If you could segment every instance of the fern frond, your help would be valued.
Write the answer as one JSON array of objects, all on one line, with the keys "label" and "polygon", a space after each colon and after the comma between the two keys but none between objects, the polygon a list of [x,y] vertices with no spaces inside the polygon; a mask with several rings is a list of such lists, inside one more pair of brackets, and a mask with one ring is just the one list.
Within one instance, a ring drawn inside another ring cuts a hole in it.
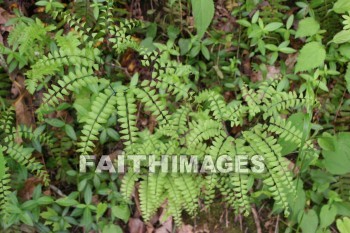
[{"label": "fern frond", "polygon": [[68,43],[64,43],[58,38],[58,43],[64,44],[68,44],[68,46],[61,47],[53,52],[43,56],[33,65],[31,66],[31,70],[27,71],[26,75],[29,77],[26,80],[26,86],[29,92],[32,93],[37,89],[38,83],[43,81],[44,76],[57,74],[55,72],[62,72],[63,66],[85,67],[88,69],[93,69],[97,70],[99,62],[101,61],[99,55],[100,51],[96,48],[90,47],[81,48],[72,46]]},{"label": "fern frond", "polygon": [[251,118],[255,116],[257,114],[261,112],[260,106],[261,102],[261,96],[253,90],[252,89],[248,89],[246,85],[243,85],[241,89],[243,98],[247,103],[249,107],[249,115]]},{"label": "fern frond", "polygon": [[305,97],[301,92],[299,95],[295,92],[278,92],[280,93],[274,95],[272,99],[267,98],[263,99],[264,103],[261,107],[264,113],[262,118],[266,119],[271,116],[278,116],[279,113],[283,110],[291,109],[293,108],[305,106],[309,106],[314,102],[312,99]]},{"label": "fern frond", "polygon": [[212,120],[207,120],[203,122],[196,122],[190,123],[190,131],[186,137],[186,143],[188,148],[196,148],[196,146],[205,140],[207,140],[212,137],[219,135],[223,132],[221,130],[223,125],[219,122]]},{"label": "fern frond", "polygon": [[164,185],[168,195],[168,203],[165,208],[167,213],[172,216],[173,216],[174,220],[177,225],[181,225],[182,224],[182,220],[181,215],[183,208],[183,199],[181,190],[178,189],[174,179],[170,176],[166,176],[166,181]]},{"label": "fern frond", "polygon": [[293,178],[291,172],[287,170],[288,166],[286,162],[281,155],[281,146],[278,144],[276,139],[272,137],[267,135],[267,133],[261,131],[261,125],[258,125],[252,129],[255,131],[247,131],[243,132],[244,138],[249,142],[250,146],[255,154],[263,156],[267,169],[267,176],[263,180],[264,184],[268,186],[268,188],[272,194],[277,204],[281,205],[284,209],[287,216],[289,213],[289,208],[287,198],[287,196],[295,193],[296,191],[295,185],[293,183]]},{"label": "fern frond", "polygon": [[196,98],[196,102],[201,103],[205,101],[209,103],[209,108],[211,111],[215,119],[219,121],[223,121],[226,115],[226,104],[222,95],[221,95],[216,92],[208,90],[205,90],[198,94]]},{"label": "fern frond", "polygon": [[133,143],[136,139],[137,138],[136,117],[135,113],[137,112],[137,108],[135,103],[134,92],[133,90],[129,89],[124,92],[125,91],[118,91],[117,94],[117,112],[119,117],[118,120],[122,129],[120,132],[123,136],[120,138],[125,140],[124,143],[127,146]]},{"label": "fern frond", "polygon": [[120,189],[121,193],[127,201],[131,196],[133,192],[135,187],[135,183],[139,178],[139,174],[137,173],[131,172],[133,171],[128,171],[124,176],[122,180],[121,188]]},{"label": "fern frond", "polygon": [[271,117],[270,120],[269,125],[265,126],[269,132],[271,132],[277,134],[282,138],[283,138],[287,141],[294,142],[300,145],[301,141],[302,141],[303,133],[300,131],[294,126],[292,126],[292,123],[285,120],[280,117],[274,118]]},{"label": "fern frond", "polygon": [[164,200],[164,195],[163,197],[165,179],[164,174],[160,173],[153,173],[155,174],[150,174],[146,175],[142,181],[140,182],[139,193],[140,200],[140,204],[142,215],[145,220],[145,221],[149,221],[152,216],[160,206]]},{"label": "fern frond", "polygon": [[64,100],[65,96],[69,95],[68,91],[73,92],[79,92],[82,88],[87,86],[91,84],[95,84],[98,82],[98,78],[93,75],[92,69],[87,70],[86,68],[76,68],[73,72],[69,72],[69,74],[64,76],[59,80],[57,82],[58,85],[52,85],[50,89],[48,89],[48,93],[44,93],[43,103],[42,103],[38,112],[43,112],[48,110],[50,106],[53,107],[59,103],[60,99]]},{"label": "fern frond", "polygon": [[198,207],[199,188],[199,184],[201,184],[201,177],[199,176],[194,176],[191,174],[184,174],[180,173],[175,176],[172,176],[172,179],[174,179],[174,182],[177,187],[177,189],[181,191],[182,197],[183,207],[186,211],[188,213],[192,216],[195,214],[195,211]]},{"label": "fern frond", "polygon": [[7,166],[6,165],[6,161],[3,155],[4,148],[1,145],[0,148],[0,191],[0,215],[2,215],[4,210],[5,210],[4,206],[7,201],[7,196],[9,195],[10,191],[10,184],[9,186],[10,180],[10,175],[8,171],[9,170]]},{"label": "fern frond", "polygon": [[175,139],[179,137],[179,135],[182,135],[188,130],[187,123],[190,111],[191,111],[189,107],[186,106],[182,106],[176,110],[176,112],[171,115],[168,121],[168,124],[161,125],[158,131],[162,134],[171,137]]},{"label": "fern frond", "polygon": [[79,149],[77,151],[84,155],[89,155],[89,153],[93,152],[93,148],[95,147],[95,143],[92,141],[98,140],[97,135],[99,134],[99,130],[103,127],[101,126],[106,123],[111,115],[115,110],[115,106],[117,102],[117,98],[114,91],[109,89],[105,89],[105,91],[98,94],[95,100],[92,102],[91,109],[86,120],[86,122],[81,132],[82,132],[81,140],[78,144]]},{"label": "fern frond", "polygon": [[49,185],[49,178],[47,173],[44,169],[42,164],[34,160],[36,159],[32,157],[32,151],[35,149],[29,148],[25,148],[21,145],[19,145],[12,141],[9,141],[3,148],[5,149],[5,153],[7,154],[18,163],[29,170],[36,173],[36,175],[42,179],[45,185]]},{"label": "fern frond", "polygon": [[133,89],[136,96],[140,101],[144,103],[147,110],[152,112],[152,113],[156,118],[159,124],[161,125],[167,123],[169,118],[168,113],[166,109],[166,106],[162,100],[159,100],[159,96],[154,89],[150,89],[149,87],[144,87],[146,88],[137,88]]}]

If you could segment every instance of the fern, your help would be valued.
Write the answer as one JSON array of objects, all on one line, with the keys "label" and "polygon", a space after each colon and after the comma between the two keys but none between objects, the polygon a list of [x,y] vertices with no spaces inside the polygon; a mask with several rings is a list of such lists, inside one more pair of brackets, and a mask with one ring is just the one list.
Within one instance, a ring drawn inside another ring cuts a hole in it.
[{"label": "fern", "polygon": [[91,84],[97,84],[98,78],[93,75],[92,69],[88,70],[84,68],[76,68],[75,70],[64,76],[59,80],[57,82],[58,85],[52,85],[50,89],[48,89],[47,93],[44,93],[43,101],[38,112],[42,113],[47,110],[51,107],[55,107],[60,101],[64,100],[65,96],[69,95],[68,91],[73,92],[79,92],[82,88],[87,86]]},{"label": "fern", "polygon": [[[75,5],[75,11],[66,11],[60,14],[54,10],[50,13],[74,29],[68,33],[59,33],[52,39],[47,37],[49,28],[36,21],[31,27],[40,27],[40,33],[26,41],[16,42],[15,38],[32,35],[32,30],[20,26],[11,33],[12,46],[20,53],[32,45],[37,47],[45,44],[44,40],[48,39],[51,45],[50,50],[32,59],[28,59],[29,69],[26,73],[26,86],[30,93],[42,89],[45,94],[40,107],[37,111],[40,121],[46,113],[57,109],[58,105],[67,101],[70,95],[75,97],[89,88],[95,90],[87,95],[92,104],[82,111],[88,113],[79,117],[81,126],[80,139],[77,143],[77,152],[82,155],[99,154],[96,148],[100,133],[114,116],[118,115],[114,127],[119,129],[126,157],[135,154],[154,155],[158,159],[164,154],[175,155],[177,159],[182,155],[199,155],[199,164],[204,163],[204,156],[208,154],[215,163],[220,156],[225,155],[234,161],[240,155],[256,156],[261,155],[265,160],[267,171],[262,175],[210,173],[200,174],[163,173],[158,170],[151,174],[147,173],[148,166],[142,162],[140,174],[130,170],[125,174],[121,182],[121,191],[126,200],[132,196],[139,197],[142,216],[148,222],[160,207],[164,205],[167,216],[173,216],[176,223],[181,225],[181,215],[184,210],[193,217],[198,209],[199,199],[210,205],[218,191],[224,197],[226,202],[238,213],[249,214],[251,198],[249,193],[254,190],[254,180],[261,180],[267,190],[275,200],[275,204],[283,209],[286,215],[289,213],[288,196],[294,194],[296,189],[292,174],[281,154],[281,147],[278,143],[279,138],[298,144],[300,149],[313,153],[317,152],[310,140],[288,122],[282,119],[281,114],[313,107],[315,100],[304,93],[279,91],[277,87],[278,81],[258,83],[255,87],[239,83],[235,101],[229,102],[223,97],[222,92],[214,89],[198,91],[192,81],[197,75],[195,68],[172,59],[180,54],[176,48],[155,43],[156,49],[152,50],[146,49],[132,36],[133,30],[143,24],[134,20],[126,20],[116,23],[113,1],[98,2],[78,1]],[[44,179],[47,183],[48,178],[41,163],[35,161],[31,154],[33,149],[14,143],[16,136],[30,140],[37,140],[53,149],[52,153],[56,157],[66,139],[55,141],[50,137],[30,128],[12,126],[14,116],[8,113],[1,113],[5,115],[0,120],[2,150],[7,160],[12,159]],[[148,71],[150,75],[136,74],[131,79],[119,65],[120,56],[128,49],[133,49],[141,58],[142,68]],[[157,123],[153,130],[140,130],[139,122],[145,111],[156,118]],[[1,177],[0,195],[6,193],[8,176]],[[228,125],[243,127],[238,133],[232,133]],[[94,13],[91,8],[97,6],[99,11]],[[251,126],[251,120],[255,122],[256,126]],[[73,98],[73,105],[78,102]],[[104,49],[99,49],[102,43]]]},{"label": "fern", "polygon": [[130,145],[136,140],[137,136],[136,131],[137,131],[136,124],[136,117],[135,113],[137,112],[137,108],[135,103],[134,94],[132,90],[133,89],[129,89],[124,92],[117,92],[117,99],[118,97],[117,106],[117,112],[119,116],[118,121],[123,130],[119,131],[124,135],[121,138],[125,140],[124,144],[126,145]]},{"label": "fern", "polygon": [[296,191],[295,187],[292,182],[292,177],[291,172],[287,170],[287,166],[286,162],[282,157],[280,153],[282,148],[276,142],[278,141],[272,137],[268,137],[266,133],[261,131],[261,125],[257,125],[254,129],[254,133],[247,131],[243,133],[245,139],[249,142],[252,149],[253,154],[263,155],[265,159],[266,166],[268,171],[267,176],[263,181],[268,187],[272,194],[277,204],[281,205],[284,209],[287,216],[289,214],[287,197],[289,194],[293,195]]},{"label": "fern", "polygon": [[10,184],[9,186],[10,180],[10,175],[8,171],[9,170],[7,166],[6,165],[6,161],[3,154],[4,149],[1,145],[0,148],[0,215],[3,214],[4,206],[7,201],[7,197],[10,193]]},{"label": "fern", "polygon": [[98,132],[102,124],[106,123],[108,119],[111,115],[115,109],[114,106],[118,102],[116,97],[115,92],[109,89],[106,89],[105,92],[99,93],[99,94],[94,101],[91,106],[91,110],[86,120],[86,123],[82,131],[83,136],[81,136],[81,142],[78,143],[79,148],[78,151],[83,155],[88,155],[92,152],[95,145],[91,140],[97,140]]}]

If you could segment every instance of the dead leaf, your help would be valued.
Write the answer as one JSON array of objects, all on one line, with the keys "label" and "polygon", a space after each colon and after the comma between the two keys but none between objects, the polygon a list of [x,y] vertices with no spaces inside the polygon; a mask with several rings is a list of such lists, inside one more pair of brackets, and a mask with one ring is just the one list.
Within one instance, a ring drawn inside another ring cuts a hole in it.
[{"label": "dead leaf", "polygon": [[173,224],[172,217],[169,217],[162,225],[162,226],[156,229],[155,233],[167,233],[172,232]]},{"label": "dead leaf", "polygon": [[183,225],[178,229],[177,233],[194,233],[194,227],[190,225]]},{"label": "dead leaf", "polygon": [[297,59],[298,55],[297,53],[293,54],[288,54],[288,56],[285,62],[285,64],[287,67],[287,69],[288,73],[292,73],[294,69]]},{"label": "dead leaf", "polygon": [[34,190],[38,185],[42,183],[42,180],[40,178],[36,177],[31,177],[26,180],[23,188],[19,191],[18,196],[24,200],[30,200],[32,197]]},{"label": "dead leaf", "polygon": [[129,232],[132,233],[144,233],[146,231],[146,227],[145,225],[140,219],[136,218],[130,218],[128,224]]},{"label": "dead leaf", "polygon": [[4,9],[0,7],[0,27],[2,31],[11,31],[13,27],[11,26],[4,26],[8,21],[10,19],[15,17],[16,16],[9,13]]},{"label": "dead leaf", "polygon": [[32,106],[32,97],[29,93],[25,88],[24,80],[24,76],[18,75],[14,78],[11,90],[12,98],[17,98],[13,104],[14,108],[15,108],[16,118],[17,124],[23,124],[29,126],[31,126],[34,121],[33,118],[33,114],[31,109],[30,106]]}]

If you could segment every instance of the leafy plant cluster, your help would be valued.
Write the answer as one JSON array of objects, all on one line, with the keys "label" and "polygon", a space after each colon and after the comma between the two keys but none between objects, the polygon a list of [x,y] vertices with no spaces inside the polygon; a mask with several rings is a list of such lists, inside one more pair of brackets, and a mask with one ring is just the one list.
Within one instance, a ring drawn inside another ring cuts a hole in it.
[{"label": "leafy plant cluster", "polygon": [[[139,202],[143,221],[148,222],[159,209],[163,209],[165,217],[171,216],[180,227],[184,212],[194,217],[203,203],[208,208],[218,195],[237,214],[250,214],[252,204],[268,203],[275,214],[283,213],[286,231],[329,232],[334,226],[341,232],[347,232],[350,223],[349,140],[347,121],[349,106],[349,21],[350,4],[343,0],[335,1],[331,8],[335,21],[343,19],[344,28],[329,38],[328,30],[320,22],[324,5],[297,1],[298,13],[285,15],[289,7],[282,1],[272,1],[270,6],[252,7],[261,1],[247,0],[233,6],[230,16],[238,33],[233,36],[221,31],[211,30],[210,25],[215,23],[215,3],[210,0],[190,1],[168,1],[168,7],[177,4],[194,17],[194,31],[172,25],[164,30],[165,38],[157,38],[157,25],[139,20],[121,18],[118,5],[111,1],[79,1],[71,7],[49,0],[35,3],[45,9],[45,18],[19,16],[10,20],[13,27],[5,45],[0,45],[1,54],[7,65],[4,69],[10,74],[21,73],[25,75],[25,89],[32,95],[40,100],[34,111],[36,123],[31,126],[17,124],[14,108],[9,106],[8,92],[1,90],[0,95],[5,98],[1,112],[0,147],[0,188],[1,224],[4,229],[14,229],[24,224],[42,232],[68,232],[74,229],[82,229],[86,231],[119,232],[135,210],[132,201]],[[163,173],[159,170],[149,174],[147,164],[141,164],[141,173],[135,173],[128,169],[122,178],[115,174],[89,172],[78,174],[79,156],[114,154],[117,162],[120,149],[126,157],[137,154],[154,155],[160,160],[162,155],[198,155],[202,164],[205,155],[210,155],[214,162],[223,154],[233,159],[240,155],[263,156],[266,167],[265,174],[216,173],[210,170],[202,174]],[[28,200],[22,200],[16,191],[33,175],[40,179],[41,185],[37,185]],[[136,57],[138,67],[131,61],[126,66],[122,61],[131,54]],[[9,88],[8,80],[0,76],[0,87]],[[269,7],[280,13],[269,17],[268,12]],[[55,195],[46,195],[50,189]],[[146,120],[150,125],[141,125]]]}]

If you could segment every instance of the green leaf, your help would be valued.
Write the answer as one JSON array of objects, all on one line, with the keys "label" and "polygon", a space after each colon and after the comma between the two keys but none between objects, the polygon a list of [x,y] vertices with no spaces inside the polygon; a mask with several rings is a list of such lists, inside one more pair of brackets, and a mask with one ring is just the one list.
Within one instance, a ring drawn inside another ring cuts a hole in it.
[{"label": "green leaf", "polygon": [[294,49],[289,47],[285,47],[283,48],[279,48],[279,51],[283,53],[288,54],[294,53],[297,51]]},{"label": "green leaf", "polygon": [[83,214],[81,222],[80,221],[81,226],[85,226],[83,227],[88,230],[88,228],[89,230],[93,221],[91,211],[89,208],[85,208]]},{"label": "green leaf", "polygon": [[84,199],[86,204],[90,204],[92,200],[92,190],[90,185],[87,185],[84,191]]},{"label": "green leaf", "polygon": [[114,140],[116,141],[120,139],[120,136],[117,131],[111,128],[107,128],[107,132],[108,136],[109,136]]},{"label": "green leaf", "polygon": [[77,139],[77,137],[74,129],[71,125],[67,124],[65,124],[65,131],[66,133],[71,139],[76,141]]},{"label": "green leaf", "polygon": [[324,150],[333,151],[335,150],[335,145],[334,147],[335,141],[333,136],[328,134],[325,134],[320,137],[319,137],[317,141],[320,147]]},{"label": "green leaf", "polygon": [[121,228],[117,225],[109,224],[110,225],[106,225],[103,229],[102,233],[121,233],[123,232]]},{"label": "green leaf", "polygon": [[294,20],[294,14],[291,14],[288,19],[286,24],[286,28],[289,29],[292,27]]},{"label": "green leaf", "polygon": [[208,49],[205,45],[201,45],[201,52],[204,57],[208,60],[210,60],[210,53]]},{"label": "green leaf", "polygon": [[190,39],[186,39],[180,38],[178,44],[179,42],[180,52],[181,50],[181,55],[184,55],[190,50],[191,46],[191,41]]},{"label": "green leaf", "polygon": [[337,214],[337,210],[335,206],[333,205],[331,205],[327,204],[329,205],[325,205],[321,208],[320,215],[320,228],[325,228],[332,224],[334,221]]},{"label": "green leaf", "polygon": [[252,24],[248,21],[244,19],[239,19],[241,20],[237,20],[236,22],[241,25],[246,27],[250,27],[251,25]]},{"label": "green leaf", "polygon": [[339,49],[340,54],[346,58],[350,60],[350,44],[344,44],[340,46]]},{"label": "green leaf", "polygon": [[335,12],[340,14],[345,13],[348,11],[350,11],[350,1],[348,0],[339,0],[333,5],[333,9]]},{"label": "green leaf", "polygon": [[119,219],[124,220],[122,221],[127,222],[130,216],[130,211],[128,205],[121,205],[117,206],[114,206],[111,208],[113,216],[117,217]]},{"label": "green leaf", "polygon": [[54,118],[47,118],[46,117],[45,122],[54,127],[60,128],[64,126],[65,124],[64,122],[58,119]]},{"label": "green leaf", "polygon": [[346,217],[342,218],[344,219],[338,219],[336,222],[337,227],[340,233],[348,233],[350,228],[350,218]]},{"label": "green leaf", "polygon": [[37,201],[37,203],[40,205],[46,205],[50,204],[54,202],[53,198],[49,196],[44,196],[40,197]]},{"label": "green leaf", "polygon": [[30,200],[25,202],[24,202],[21,207],[22,207],[22,209],[30,210],[38,206],[38,203],[34,200]]},{"label": "green leaf", "polygon": [[334,150],[323,150],[322,152],[324,159],[324,164],[326,169],[331,173],[335,175],[343,175],[350,172],[350,133],[346,132],[342,132],[335,136],[334,137],[334,142],[333,140],[334,146]]},{"label": "green leaf", "polygon": [[68,197],[63,197],[65,198],[61,198],[57,200],[56,199],[56,203],[62,206],[68,207],[69,206],[77,206],[75,205],[79,204],[79,202],[73,199],[71,199]]},{"label": "green leaf", "polygon": [[103,215],[107,209],[108,205],[105,203],[100,202],[97,206],[96,214],[96,218],[98,219],[103,216]]},{"label": "green leaf", "polygon": [[305,37],[314,35],[318,32],[320,28],[320,24],[313,18],[311,16],[300,21],[299,24],[298,29],[296,33],[296,37]]},{"label": "green leaf", "polygon": [[316,42],[311,42],[307,44],[300,50],[300,53],[298,57],[297,62],[295,69],[295,72],[306,71],[308,71],[317,67],[323,64],[325,60],[326,56],[326,52],[324,48],[320,43]]},{"label": "green leaf", "polygon": [[269,32],[275,31],[276,30],[283,26],[283,24],[278,22],[274,22],[267,24],[264,29],[268,31]]},{"label": "green leaf", "polygon": [[195,24],[195,26],[197,30],[197,37],[202,38],[204,34],[211,22],[213,18],[214,14],[214,4],[213,0],[191,0],[192,8],[192,13],[194,18]]},{"label": "green leaf", "polygon": [[303,212],[302,211],[299,215],[299,221],[302,232],[313,233],[315,233],[317,229],[318,223],[319,222],[317,214],[313,209],[310,209],[310,210]]},{"label": "green leaf", "polygon": [[26,211],[27,212],[23,212],[20,216],[20,219],[23,223],[27,225],[32,226],[34,225],[33,221],[29,213]]},{"label": "green leaf", "polygon": [[334,36],[334,37],[332,41],[333,42],[337,44],[340,44],[345,43],[350,41],[350,30],[343,30],[339,32]]}]

